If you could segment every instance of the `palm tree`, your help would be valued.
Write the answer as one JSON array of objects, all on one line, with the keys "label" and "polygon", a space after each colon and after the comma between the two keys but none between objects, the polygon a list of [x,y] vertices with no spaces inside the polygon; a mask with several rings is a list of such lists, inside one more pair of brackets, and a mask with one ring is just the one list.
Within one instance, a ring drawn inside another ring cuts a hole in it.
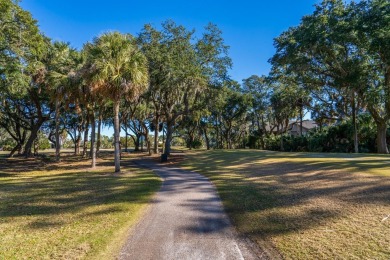
[{"label": "palm tree", "polygon": [[115,155],[115,172],[120,172],[120,140],[119,136],[120,130],[119,114],[121,97],[132,101],[136,99],[146,90],[148,83],[148,73],[146,57],[142,53],[137,46],[134,38],[130,35],[125,35],[118,32],[108,32],[99,37],[94,39],[92,43],[88,43],[84,47],[87,54],[87,65],[85,75],[86,81],[91,87],[94,92],[113,102],[114,118],[114,133]]}]

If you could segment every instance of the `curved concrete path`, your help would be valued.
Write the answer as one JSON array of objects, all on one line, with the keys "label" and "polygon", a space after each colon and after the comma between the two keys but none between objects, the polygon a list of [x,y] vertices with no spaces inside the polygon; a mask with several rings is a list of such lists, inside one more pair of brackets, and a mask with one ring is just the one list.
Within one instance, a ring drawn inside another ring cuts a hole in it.
[{"label": "curved concrete path", "polygon": [[240,238],[233,228],[224,210],[215,188],[205,177],[197,173],[186,171],[181,169],[162,166],[151,161],[144,160],[136,162],[138,165],[150,168],[156,172],[164,181],[162,187],[155,197],[144,219],[132,230],[131,235],[122,250],[119,259],[210,259],[261,259],[266,257],[261,257],[262,252],[248,240]]}]

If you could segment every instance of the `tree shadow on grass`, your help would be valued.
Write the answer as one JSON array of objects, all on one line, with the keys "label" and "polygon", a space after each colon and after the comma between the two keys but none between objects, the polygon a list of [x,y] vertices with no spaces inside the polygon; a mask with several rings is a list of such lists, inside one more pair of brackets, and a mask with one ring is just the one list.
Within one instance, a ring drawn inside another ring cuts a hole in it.
[{"label": "tree shadow on grass", "polygon": [[[118,210],[115,205],[128,202],[144,204],[148,202],[149,197],[159,186],[159,181],[150,173],[123,176],[88,173],[72,172],[51,176],[36,176],[21,180],[17,178],[6,180],[0,182],[0,189],[2,200],[0,207],[0,217],[5,221],[12,221],[13,217],[24,216],[41,216],[60,215],[66,213],[78,213],[90,207],[105,205],[110,208],[99,211],[96,211],[92,214],[105,214],[114,210]],[[45,224],[40,225],[38,220],[38,224],[34,227],[44,227]]]},{"label": "tree shadow on grass", "polygon": [[[389,178],[377,176],[358,178],[354,175],[331,172],[316,169],[317,173],[313,175],[313,170],[288,163],[279,163],[278,166],[286,170],[279,172],[276,165],[264,167],[253,174],[253,169],[240,169],[238,173],[244,177],[235,178],[217,186],[228,210],[239,220],[242,213],[257,214],[256,220],[263,224],[253,226],[248,234],[257,233],[267,238],[280,234],[287,234],[293,232],[300,232],[323,224],[334,219],[345,217],[359,210],[355,205],[378,205],[385,206],[390,204],[390,183]],[[220,179],[215,176],[215,180]],[[322,204],[323,200],[327,203]]]},{"label": "tree shadow on grass", "polygon": [[[329,223],[337,219],[346,217],[359,211],[358,205],[367,205],[367,207],[385,207],[390,205],[390,178],[385,176],[362,174],[355,174],[354,171],[363,172],[371,167],[381,170],[387,170],[389,166],[388,155],[364,155],[362,160],[362,155],[341,154],[287,153],[248,151],[230,151],[229,150],[201,153],[187,158],[183,163],[210,178],[216,185],[226,210],[244,234],[251,235],[257,234],[261,237],[267,239],[276,235],[300,232]],[[288,159],[289,157],[307,159],[302,162],[295,162]],[[335,160],[328,162],[322,158],[331,158],[336,155]],[[249,223],[254,220],[258,223]],[[378,216],[379,222],[382,216]]]},{"label": "tree shadow on grass", "polygon": [[31,229],[46,229],[55,227],[59,227],[64,224],[63,223],[63,222],[52,221],[44,220],[38,220],[33,222],[29,224],[28,223],[28,228]]},{"label": "tree shadow on grass", "polygon": [[[38,171],[66,171],[91,170],[91,158],[84,158],[80,155],[74,155],[71,153],[64,153],[61,157],[61,161],[56,163],[54,154],[45,154],[45,156],[39,156],[31,158],[26,158],[21,156],[12,158],[0,158],[0,178],[11,177],[11,174],[19,174],[20,176],[24,176],[31,172]],[[112,174],[114,171],[114,155],[113,151],[102,151],[98,159],[97,160],[96,167],[112,167]],[[121,163],[122,168],[127,168],[133,166],[127,153],[123,153],[123,157]]]},{"label": "tree shadow on grass", "polygon": [[336,154],[332,153],[299,153],[277,152],[269,151],[247,150],[218,150],[198,153],[194,157],[189,156],[188,159],[195,158],[194,162],[190,161],[189,163],[195,166],[199,165],[204,169],[210,170],[227,166],[235,166],[243,164],[254,164],[261,165],[262,162],[269,159],[278,160],[301,159],[306,161],[298,164],[314,165],[320,169],[339,169],[352,168],[358,171],[363,171],[373,167],[377,169],[385,169],[390,167],[390,155],[370,154],[346,154],[340,153]]},{"label": "tree shadow on grass", "polygon": [[0,172],[0,178],[6,178],[16,176],[16,174],[9,173],[5,172]]}]

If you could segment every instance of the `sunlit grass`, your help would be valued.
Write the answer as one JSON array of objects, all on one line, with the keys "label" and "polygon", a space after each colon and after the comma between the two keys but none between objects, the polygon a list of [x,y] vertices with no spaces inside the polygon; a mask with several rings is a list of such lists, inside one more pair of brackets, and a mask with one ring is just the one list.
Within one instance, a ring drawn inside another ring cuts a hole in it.
[{"label": "sunlit grass", "polygon": [[279,253],[286,259],[351,259],[355,258],[372,259],[390,259],[390,219],[382,221],[390,212],[390,155],[370,155],[306,153],[284,153],[249,150],[223,150],[217,151],[187,152],[186,159],[179,164],[183,167],[203,173],[216,185],[227,211],[240,232],[249,236],[276,258]]},{"label": "sunlit grass", "polygon": [[89,161],[80,161],[76,158],[65,159],[61,164],[43,163],[36,160],[13,159],[9,160],[2,159],[0,173],[0,259],[71,259],[94,258],[101,259],[114,258],[128,233],[129,227],[135,223],[140,218],[142,211],[148,203],[152,194],[160,187],[161,180],[149,171],[128,166],[123,168],[123,174],[113,174],[113,167],[106,164],[111,164],[112,158],[99,159],[100,166],[95,170],[91,171],[88,167]]}]

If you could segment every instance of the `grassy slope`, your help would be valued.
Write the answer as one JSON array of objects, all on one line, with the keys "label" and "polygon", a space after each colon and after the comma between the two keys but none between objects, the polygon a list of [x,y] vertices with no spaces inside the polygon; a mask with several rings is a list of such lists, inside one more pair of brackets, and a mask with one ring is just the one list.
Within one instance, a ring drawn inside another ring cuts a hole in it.
[{"label": "grassy slope", "polygon": [[0,159],[0,259],[20,259],[24,258],[43,259],[50,259],[113,258],[113,254],[117,253],[128,231],[129,227],[137,221],[141,215],[142,210],[148,202],[152,194],[160,187],[161,181],[152,172],[140,169],[124,167],[126,171],[120,175],[112,174],[113,166],[106,166],[113,158],[107,158],[98,162],[102,165],[94,171],[87,170],[89,162],[73,160],[63,162],[59,165],[48,165],[44,163],[17,159],[11,160]]},{"label": "grassy slope", "polygon": [[250,236],[262,246],[267,247],[272,253],[272,244],[286,259],[353,258],[390,259],[390,219],[382,221],[390,212],[390,156],[338,154],[295,153],[283,153],[247,150],[215,151],[190,153],[184,161],[180,163],[183,167],[201,172],[210,178],[216,185],[227,211],[240,232]]}]

